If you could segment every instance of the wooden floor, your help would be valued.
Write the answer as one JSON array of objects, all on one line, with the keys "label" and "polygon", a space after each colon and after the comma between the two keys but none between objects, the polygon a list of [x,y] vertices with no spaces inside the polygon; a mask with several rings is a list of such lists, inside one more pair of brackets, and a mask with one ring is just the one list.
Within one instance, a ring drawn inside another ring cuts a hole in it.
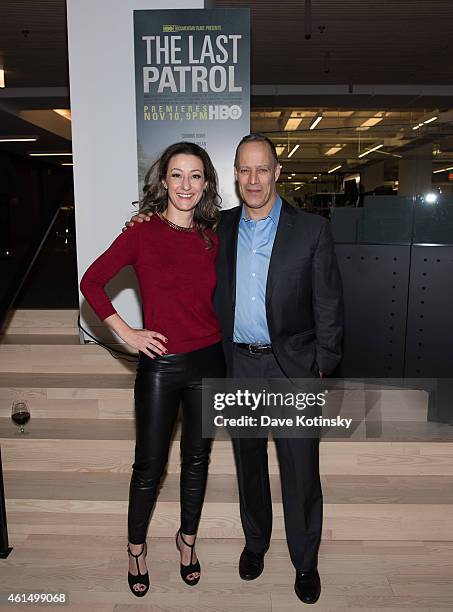
[{"label": "wooden floor", "polygon": [[[265,572],[254,582],[244,582],[238,577],[237,564],[242,547],[242,540],[199,539],[198,552],[202,566],[202,578],[198,586],[191,588],[183,583],[178,572],[178,556],[172,539],[151,538],[148,542],[151,589],[143,600],[135,598],[129,591],[126,578],[127,564],[124,538],[104,537],[30,535],[13,541],[14,549],[7,560],[1,562],[0,590],[67,592],[71,604],[61,609],[114,612],[140,611],[159,612],[291,612],[305,608],[293,592],[294,573],[284,541],[273,541],[265,561]],[[453,597],[453,542],[389,542],[343,541],[339,542],[323,542],[320,552],[319,567],[322,579],[322,595],[314,610],[337,612],[357,612],[368,611],[391,612],[402,610],[422,612],[440,611],[451,612]],[[30,610],[27,606],[2,606],[2,610]]]},{"label": "wooden floor", "polygon": [[[184,585],[179,575],[178,557],[173,538],[179,522],[179,426],[175,431],[167,469],[149,531],[149,563],[152,587],[144,600],[132,596],[127,585],[126,524],[128,488],[133,454],[133,366],[116,361],[99,347],[78,345],[77,315],[76,311],[19,311],[14,313],[0,342],[0,433],[10,544],[15,548],[6,560],[0,560],[0,591],[67,592],[71,603],[64,610],[183,612],[289,611],[305,609],[293,591],[294,573],[286,546],[277,456],[272,441],[269,446],[269,466],[274,507],[273,539],[262,577],[251,583],[241,582],[236,568],[243,543],[231,441],[218,439],[214,442],[206,498],[199,533],[198,553],[202,564],[203,579],[195,589]],[[326,439],[321,442],[320,459],[324,498],[324,523],[319,565],[322,581],[322,597],[313,609],[331,611],[453,611],[453,427],[427,421],[427,393],[415,390],[389,389],[370,393],[365,397],[353,392],[343,399],[346,410],[367,415],[351,440]],[[10,418],[12,400],[27,399],[32,416],[25,436],[19,435]],[[0,610],[37,610],[41,607],[0,605]]]}]

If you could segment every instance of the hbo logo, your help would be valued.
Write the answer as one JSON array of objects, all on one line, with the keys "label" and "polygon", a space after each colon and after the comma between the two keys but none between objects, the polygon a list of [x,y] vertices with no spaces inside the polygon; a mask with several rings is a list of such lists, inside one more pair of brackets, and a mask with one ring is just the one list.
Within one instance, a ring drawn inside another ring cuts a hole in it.
[{"label": "hbo logo", "polygon": [[229,106],[223,105],[209,105],[209,120],[226,120],[230,119],[235,120],[239,119],[242,115],[242,110],[240,106],[236,105]]}]

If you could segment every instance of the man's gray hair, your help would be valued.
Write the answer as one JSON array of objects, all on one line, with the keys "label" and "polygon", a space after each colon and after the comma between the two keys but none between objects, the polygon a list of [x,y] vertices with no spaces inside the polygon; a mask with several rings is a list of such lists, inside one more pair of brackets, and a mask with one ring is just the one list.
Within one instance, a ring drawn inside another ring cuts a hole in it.
[{"label": "man's gray hair", "polygon": [[237,167],[238,161],[239,150],[242,145],[251,142],[266,142],[270,149],[276,165],[278,164],[278,157],[274,143],[266,136],[261,133],[250,133],[242,138],[238,145],[236,149],[234,162],[234,166]]}]

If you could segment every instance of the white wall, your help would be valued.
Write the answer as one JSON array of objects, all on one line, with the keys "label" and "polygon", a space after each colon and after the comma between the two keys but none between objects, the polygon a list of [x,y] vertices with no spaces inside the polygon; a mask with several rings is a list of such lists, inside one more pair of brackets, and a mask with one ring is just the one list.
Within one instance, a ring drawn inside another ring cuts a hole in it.
[{"label": "white wall", "polygon": [[[75,193],[78,269],[79,280],[90,263],[109,246],[133,211],[131,202],[138,199],[134,66],[133,9],[205,8],[202,0],[67,0],[68,35]],[[125,270],[108,286],[115,306],[131,326],[140,327],[142,322],[134,274]],[[99,323],[81,297],[81,323],[98,337],[107,337],[105,326]]]}]

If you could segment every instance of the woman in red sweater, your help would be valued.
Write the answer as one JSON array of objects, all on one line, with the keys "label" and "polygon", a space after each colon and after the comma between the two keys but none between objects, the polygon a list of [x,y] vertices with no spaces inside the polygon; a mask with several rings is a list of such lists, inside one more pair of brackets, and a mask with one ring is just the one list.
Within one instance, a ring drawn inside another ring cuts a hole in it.
[{"label": "woman in red sweater", "polygon": [[[98,316],[129,345],[140,351],[134,392],[136,423],[135,460],[130,484],[128,518],[129,585],[136,597],[145,595],[149,587],[149,577],[145,562],[147,529],[151,512],[155,503],[159,483],[167,462],[171,436],[181,400],[183,404],[183,422],[181,438],[181,526],[176,537],[176,543],[181,555],[181,576],[188,585],[196,585],[200,577],[200,566],[195,553],[194,544],[204,498],[211,445],[211,440],[202,437],[201,410],[202,377],[220,378],[225,374],[219,322],[213,308],[212,297],[216,282],[215,265],[218,243],[215,231],[220,218],[216,171],[206,151],[196,144],[182,142],[169,146],[147,173],[139,212],[153,213],[150,222],[135,225],[117,237],[113,244],[86,271],[81,282],[81,291]],[[139,282],[144,315],[144,329],[133,329],[117,313],[103,287],[124,267],[133,265]]]}]

